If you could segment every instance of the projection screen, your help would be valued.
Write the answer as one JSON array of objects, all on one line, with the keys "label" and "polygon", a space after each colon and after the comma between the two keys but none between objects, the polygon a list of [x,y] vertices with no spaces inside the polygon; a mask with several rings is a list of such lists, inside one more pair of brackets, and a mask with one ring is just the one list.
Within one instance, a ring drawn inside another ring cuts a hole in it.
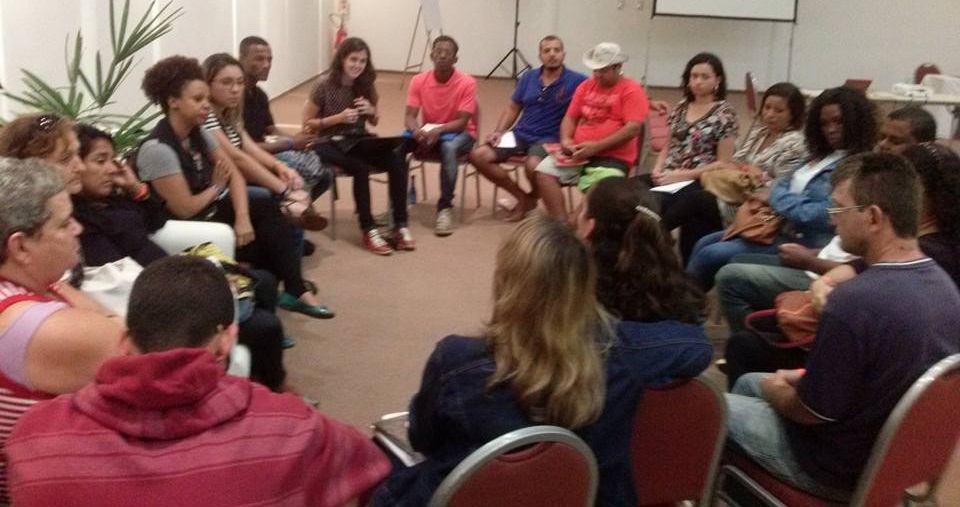
[{"label": "projection screen", "polygon": [[768,21],[791,22],[796,22],[797,4],[798,0],[654,0],[652,16],[668,16],[701,17]]}]

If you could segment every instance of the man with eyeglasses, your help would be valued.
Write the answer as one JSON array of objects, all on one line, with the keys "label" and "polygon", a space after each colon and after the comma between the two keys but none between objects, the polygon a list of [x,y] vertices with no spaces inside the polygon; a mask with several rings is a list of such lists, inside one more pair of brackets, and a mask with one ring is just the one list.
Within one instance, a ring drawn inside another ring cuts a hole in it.
[{"label": "man with eyeglasses", "polygon": [[[510,102],[501,114],[494,129],[486,138],[484,144],[474,148],[470,155],[470,160],[477,170],[495,184],[510,193],[517,201],[516,208],[504,219],[511,222],[520,220],[530,210],[536,207],[537,200],[534,182],[534,170],[547,154],[542,143],[558,141],[561,120],[578,85],[587,77],[564,66],[565,50],[562,40],[554,35],[548,35],[540,40],[538,57],[543,65],[538,69],[532,69],[522,74],[511,96]],[[529,193],[524,191],[499,164],[516,155],[525,156],[524,165],[526,177],[532,188]]]},{"label": "man with eyeglasses", "polygon": [[821,312],[815,345],[807,359],[804,369],[742,375],[727,398],[729,410],[729,438],[750,458],[781,479],[824,498],[846,501],[855,486],[882,426],[901,397],[926,370],[942,358],[960,351],[960,294],[949,275],[919,249],[917,238],[922,189],[917,172],[901,157],[884,153],[865,153],[843,160],[831,176],[835,206],[828,209],[844,250],[861,258],[851,263],[860,275],[833,288]]}]

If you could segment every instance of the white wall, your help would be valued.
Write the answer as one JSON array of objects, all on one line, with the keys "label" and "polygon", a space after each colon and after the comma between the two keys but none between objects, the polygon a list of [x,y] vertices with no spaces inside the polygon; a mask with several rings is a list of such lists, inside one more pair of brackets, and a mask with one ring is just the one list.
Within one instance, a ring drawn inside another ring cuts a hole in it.
[{"label": "white wall", "polygon": [[[649,85],[677,86],[685,61],[694,54],[705,49],[721,56],[731,77],[731,88],[742,89],[744,72],[753,70],[763,86],[789,78],[803,87],[818,88],[839,85],[848,77],[873,77],[876,89],[889,89],[892,84],[907,79],[920,62],[936,61],[944,72],[960,73],[960,37],[956,37],[956,25],[960,17],[960,3],[955,0],[936,0],[920,4],[898,0],[800,0],[790,67],[790,23],[656,17],[651,19],[652,0],[524,0],[520,2],[520,46],[524,54],[535,59],[537,39],[548,33],[556,33],[566,40],[570,67],[583,71],[579,55],[601,39],[619,42],[632,57],[624,72],[638,78],[646,74]],[[512,42],[513,0],[439,0],[446,33],[457,38],[461,46],[459,67],[472,74],[485,75],[509,48]],[[419,0],[353,0],[349,32],[370,42],[379,69],[400,70],[404,64]],[[423,43],[418,41],[415,53],[418,59]]]},{"label": "white wall", "polygon": [[[329,34],[321,24],[322,0],[173,0],[173,7],[183,7],[183,15],[174,22],[174,29],[151,47],[142,51],[131,75],[117,94],[117,103],[111,110],[132,113],[146,102],[139,87],[143,71],[159,59],[174,54],[182,54],[200,59],[216,52],[236,53],[239,42],[246,35],[260,35],[270,42],[274,52],[274,65],[269,81],[263,84],[268,94],[279,94],[314,76],[327,62]],[[92,70],[92,57],[99,49],[107,60],[110,53],[109,22],[109,2],[102,0],[65,1],[61,0],[0,0],[0,83],[12,92],[22,91],[20,68],[30,69],[52,84],[66,84],[63,47],[66,35],[82,31],[86,49],[86,66]],[[23,108],[6,98],[0,102],[0,116],[9,117]],[[150,0],[132,0],[131,11],[138,17],[150,4]],[[122,0],[116,0],[117,8],[122,7]]]}]

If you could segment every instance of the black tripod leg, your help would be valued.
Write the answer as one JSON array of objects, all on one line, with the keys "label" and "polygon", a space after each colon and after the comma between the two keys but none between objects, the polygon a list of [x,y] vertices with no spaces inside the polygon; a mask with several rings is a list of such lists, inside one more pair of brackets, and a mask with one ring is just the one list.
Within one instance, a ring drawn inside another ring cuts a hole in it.
[{"label": "black tripod leg", "polygon": [[485,79],[489,79],[506,61],[517,49],[513,48],[507,52],[499,62],[495,65],[491,71],[487,74]]}]

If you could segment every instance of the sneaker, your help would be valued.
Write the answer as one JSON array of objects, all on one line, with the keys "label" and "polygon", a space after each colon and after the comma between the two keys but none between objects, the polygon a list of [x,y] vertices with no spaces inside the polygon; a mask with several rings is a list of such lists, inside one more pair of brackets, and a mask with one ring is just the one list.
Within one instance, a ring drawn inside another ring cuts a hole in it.
[{"label": "sneaker", "polygon": [[436,236],[450,236],[453,232],[453,220],[452,211],[449,207],[438,211],[436,218],[434,231]]},{"label": "sneaker", "polygon": [[363,238],[363,245],[370,251],[379,255],[388,255],[392,254],[394,250],[389,244],[381,235],[378,229],[374,228],[364,233]]},{"label": "sneaker", "polygon": [[416,243],[408,227],[397,227],[392,232],[392,241],[393,245],[396,250],[404,250],[411,251],[416,249]]}]

